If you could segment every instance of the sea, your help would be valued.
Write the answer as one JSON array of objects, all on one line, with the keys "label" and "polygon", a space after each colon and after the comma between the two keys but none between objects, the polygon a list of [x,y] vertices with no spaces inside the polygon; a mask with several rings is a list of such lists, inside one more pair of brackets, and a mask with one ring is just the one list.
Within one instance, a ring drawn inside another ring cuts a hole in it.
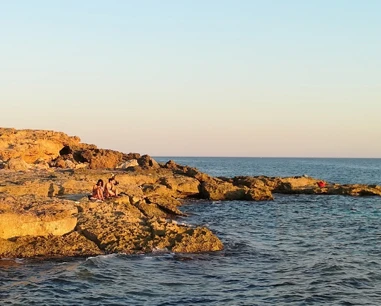
[{"label": "sea", "polygon": [[[179,254],[163,251],[142,255],[115,254],[83,258],[67,258],[51,260],[21,259],[0,261],[0,305],[373,305],[381,305],[381,197],[355,197],[331,195],[288,195],[274,194],[274,201],[258,202],[236,201],[190,201],[180,208],[189,216],[180,218],[178,222],[210,228],[222,241],[225,247],[223,251],[199,254]],[[381,159],[254,158],[156,157],[158,162],[166,162],[171,159],[182,165],[188,165],[214,176],[234,177],[239,175],[294,176],[306,175],[332,182],[347,184],[359,183],[381,185]]]}]

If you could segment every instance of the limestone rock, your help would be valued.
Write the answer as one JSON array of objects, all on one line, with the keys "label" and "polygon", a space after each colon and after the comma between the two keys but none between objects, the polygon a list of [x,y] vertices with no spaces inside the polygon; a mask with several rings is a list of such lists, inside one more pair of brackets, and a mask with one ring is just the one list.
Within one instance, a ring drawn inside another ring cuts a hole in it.
[{"label": "limestone rock", "polygon": [[200,190],[200,195],[205,198],[212,200],[245,200],[248,189],[247,187],[237,187],[232,184],[218,179],[213,179],[215,180],[210,180],[206,182],[201,183]]},{"label": "limestone rock", "polygon": [[205,182],[215,179],[207,174],[200,172],[198,169],[186,166],[176,164],[173,160],[169,160],[163,167],[171,170],[175,173],[195,178],[196,179],[200,182]]},{"label": "limestone rock", "polygon": [[145,201],[139,201],[136,205],[139,209],[139,210],[143,212],[145,216],[149,217],[147,218],[157,217],[166,218],[168,215],[168,213],[160,208],[156,203],[148,203]]},{"label": "limestone rock", "polygon": [[156,195],[163,196],[167,196],[171,197],[176,195],[176,191],[173,190],[168,188],[164,185],[160,184],[144,184],[140,187],[142,187],[142,190],[146,196]]},{"label": "limestone rock", "polygon": [[148,203],[142,200],[135,205],[130,203],[127,200],[122,203],[114,201],[112,205],[109,203],[100,203],[91,209],[85,211],[79,216],[77,231],[95,243],[99,248],[107,253],[118,252],[122,252],[128,254],[146,252],[151,252],[156,249],[166,249],[171,250],[175,247],[180,250],[185,252],[196,251],[206,251],[219,250],[223,248],[222,244],[216,236],[209,231],[196,229],[174,223],[165,219],[167,213],[160,209],[160,207],[154,203]]},{"label": "limestone rock", "polygon": [[138,160],[141,156],[139,153],[129,153],[127,154],[127,158],[128,160],[132,160],[134,159]]},{"label": "limestone rock", "polygon": [[47,258],[69,256],[92,256],[104,254],[104,252],[99,249],[95,243],[76,232],[72,232],[62,236],[38,237],[20,237],[12,239],[0,239],[0,258],[17,258],[40,257]]},{"label": "limestone rock", "polygon": [[160,168],[160,166],[153,158],[148,155],[143,155],[137,160],[140,167],[147,168]]},{"label": "limestone rock", "polygon": [[180,225],[175,222],[165,222],[162,220],[153,218],[149,222],[153,232],[153,239],[152,244],[155,249],[166,249],[174,252],[193,253],[211,251],[218,251],[223,249],[223,244],[210,230],[204,227],[191,228],[191,227]]},{"label": "limestone rock", "polygon": [[30,169],[32,167],[24,161],[21,157],[17,157],[17,158],[10,158],[6,164],[6,169],[17,171],[26,171]]},{"label": "limestone rock", "polygon": [[77,219],[74,215],[78,212],[76,208],[71,202],[56,200],[45,200],[44,203],[40,203],[34,199],[30,197],[19,198],[17,201],[9,197],[0,200],[0,238],[5,239],[16,237],[29,236],[38,236],[63,235],[73,230],[77,223]]},{"label": "limestone rock", "polygon": [[172,176],[168,176],[160,178],[159,183],[165,186],[174,191],[176,191],[179,197],[198,196],[199,194],[200,183],[197,179],[185,176],[178,175],[174,175]]},{"label": "limestone rock", "polygon": [[71,137],[64,133],[44,130],[18,130],[10,128],[0,128],[0,159],[7,160],[20,157],[28,164],[32,164],[37,160],[41,158],[49,162],[50,161],[58,156],[60,151],[64,145],[78,144],[81,140],[77,137]]},{"label": "limestone rock", "polygon": [[252,188],[246,191],[246,193],[245,198],[250,201],[267,201],[272,200],[274,199],[272,194],[269,188]]},{"label": "limestone rock", "polygon": [[138,208],[130,204],[119,204],[99,203],[96,208],[88,211],[80,215],[78,222],[77,230],[88,239],[96,243],[98,247],[108,253],[120,252],[131,253],[142,251],[149,251],[150,247],[146,244],[151,238],[151,229],[146,225],[144,220],[145,216]]},{"label": "limestone rock", "polygon": [[112,150],[94,149],[86,149],[78,153],[83,161],[89,163],[89,169],[114,169],[125,160],[125,154],[117,151]]},{"label": "limestone rock", "polygon": [[137,160],[138,159],[133,159],[122,163],[115,167],[118,169],[127,169],[127,168],[139,166],[139,164]]},{"label": "limestone rock", "polygon": [[179,237],[181,238],[176,237],[178,241],[176,243],[172,248],[172,252],[191,253],[205,252],[214,251],[219,251],[223,249],[223,244],[208,228],[204,227],[200,227],[193,230],[189,230]]},{"label": "limestone rock", "polygon": [[149,196],[145,198],[146,203],[153,204],[157,205],[161,210],[169,214],[176,215],[184,216],[184,214],[177,207],[181,206],[181,202],[172,197],[151,196]]}]

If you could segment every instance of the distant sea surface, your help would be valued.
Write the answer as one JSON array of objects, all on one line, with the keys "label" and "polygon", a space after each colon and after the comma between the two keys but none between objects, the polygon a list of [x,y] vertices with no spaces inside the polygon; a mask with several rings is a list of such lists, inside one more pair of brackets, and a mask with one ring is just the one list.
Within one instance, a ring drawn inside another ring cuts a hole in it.
[{"label": "distant sea surface", "polygon": [[[270,202],[257,202],[235,201],[226,202],[196,201],[185,204],[181,210],[190,215],[177,221],[195,225],[205,225],[217,234],[226,246],[222,252],[200,254],[175,254],[168,252],[129,256],[121,254],[82,258],[68,258],[57,260],[18,259],[13,261],[0,260],[0,305],[381,305],[381,197],[356,197],[309,195],[275,195],[275,200]],[[353,183],[376,184],[381,185],[381,159],[246,158],[222,158],[156,157],[158,162],[166,162],[171,159],[180,164],[194,167],[213,176],[263,175],[270,176],[289,176],[306,175],[342,184]]]}]

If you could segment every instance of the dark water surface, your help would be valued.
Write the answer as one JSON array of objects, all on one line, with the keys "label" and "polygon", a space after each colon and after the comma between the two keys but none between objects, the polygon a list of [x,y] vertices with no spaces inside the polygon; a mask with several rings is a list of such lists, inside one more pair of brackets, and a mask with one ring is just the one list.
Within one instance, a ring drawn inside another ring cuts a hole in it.
[{"label": "dark water surface", "polygon": [[[40,261],[32,260],[0,261],[0,305],[381,305],[381,197],[365,197],[359,198],[338,196],[276,195],[273,202],[211,202],[205,201],[188,203],[181,209],[190,216],[178,221],[196,225],[206,225],[218,235],[225,245],[225,251],[207,254],[175,254],[164,252],[137,256],[111,255],[88,258]],[[188,164],[212,175],[221,176],[248,175],[287,176],[305,174],[334,182],[353,183],[381,184],[381,159],[281,159],[233,158],[171,158],[181,164]],[[166,161],[170,158],[155,158],[159,161]]]}]

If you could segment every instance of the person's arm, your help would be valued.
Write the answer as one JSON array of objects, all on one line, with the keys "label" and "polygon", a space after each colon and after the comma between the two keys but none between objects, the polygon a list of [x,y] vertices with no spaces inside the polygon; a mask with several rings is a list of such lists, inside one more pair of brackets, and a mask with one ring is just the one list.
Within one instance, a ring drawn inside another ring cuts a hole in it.
[{"label": "person's arm", "polygon": [[96,193],[97,199],[103,200],[102,199],[103,196],[102,195],[101,189],[102,190],[100,186],[98,186]]},{"label": "person's arm", "polygon": [[94,185],[92,191],[92,195],[93,197],[97,195],[98,191],[98,186],[96,185]]}]

